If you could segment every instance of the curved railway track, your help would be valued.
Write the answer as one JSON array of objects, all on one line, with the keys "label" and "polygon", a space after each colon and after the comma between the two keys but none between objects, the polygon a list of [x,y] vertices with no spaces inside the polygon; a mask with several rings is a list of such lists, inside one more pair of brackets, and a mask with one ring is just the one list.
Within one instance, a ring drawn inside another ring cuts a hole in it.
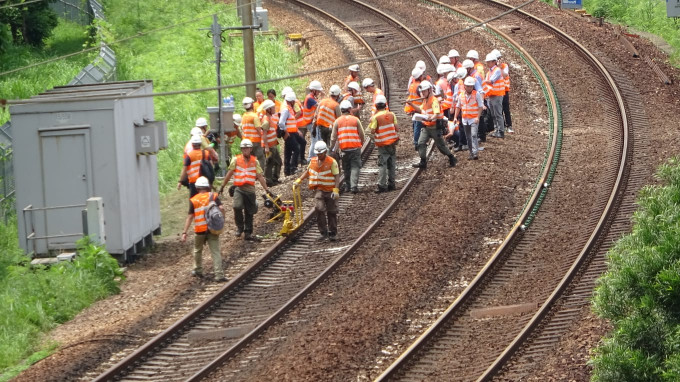
[{"label": "curved railway track", "polygon": [[[237,352],[320,282],[348,257],[403,197],[420,172],[406,163],[397,168],[397,184],[403,184],[398,193],[376,196],[372,193],[343,194],[339,200],[340,216],[354,223],[342,232],[339,242],[317,243],[318,235],[311,210],[305,217],[305,223],[295,234],[277,241],[259,260],[166,330],[96,377],[96,381],[119,380],[190,380],[199,379],[228,357]],[[383,18],[376,12],[367,12],[375,17],[372,21],[380,30],[380,34],[355,31],[356,26],[343,22],[329,13],[306,3],[295,1],[297,5],[322,15],[348,33],[373,57],[388,50],[382,42],[387,37],[409,44],[422,43],[415,34],[394,19]],[[407,95],[406,87],[391,83],[387,80],[403,69],[398,58],[376,61],[376,69],[379,74],[379,82],[390,103],[397,104]],[[360,176],[360,185],[375,184],[377,169],[372,144],[368,141],[362,149],[363,167]],[[425,56],[435,65],[437,60],[429,49],[423,48],[419,57]],[[355,5],[365,11],[370,8],[356,1]],[[361,208],[368,204],[374,207],[369,210]]]},{"label": "curved railway track", "polygon": [[[377,380],[489,380],[495,377],[501,380],[517,380],[530,375],[538,360],[559,341],[587,305],[596,279],[605,269],[604,256],[610,244],[629,228],[629,220],[634,210],[634,198],[646,175],[643,170],[635,168],[633,158],[646,148],[640,131],[645,125],[645,116],[629,113],[630,106],[639,102],[639,96],[622,73],[614,67],[604,65],[596,55],[559,30],[523,11],[517,11],[508,23],[521,26],[526,36],[556,36],[553,40],[565,49],[574,50],[598,77],[590,79],[598,92],[602,109],[606,114],[606,130],[615,140],[607,157],[607,171],[600,181],[603,195],[596,202],[597,212],[586,218],[578,232],[584,243],[570,250],[552,264],[531,264],[531,253],[540,241],[550,240],[550,232],[555,230],[554,222],[540,214],[532,217],[525,211],[494,255],[470,285],[448,308]],[[467,3],[460,9],[435,0],[420,0],[426,5],[447,10],[475,22],[486,16],[489,3],[495,9],[506,10],[512,6],[487,0]],[[546,283],[544,288],[533,297],[521,289],[532,283]],[[537,276],[548,267],[557,268],[551,280],[546,281]],[[510,38],[499,30],[491,28],[501,39],[510,42]],[[540,183],[544,189],[555,185],[550,181]],[[528,226],[527,218],[534,223]],[[479,346],[491,343],[495,346]]]}]

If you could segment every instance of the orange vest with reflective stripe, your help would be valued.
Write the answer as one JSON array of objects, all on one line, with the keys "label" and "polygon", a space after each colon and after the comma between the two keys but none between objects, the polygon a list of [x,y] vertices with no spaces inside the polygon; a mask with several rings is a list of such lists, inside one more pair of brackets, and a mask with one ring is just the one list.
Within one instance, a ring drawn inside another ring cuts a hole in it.
[{"label": "orange vest with reflective stripe", "polygon": [[321,100],[318,106],[318,112],[316,122],[317,125],[326,127],[331,129],[336,119],[336,109],[339,104],[335,99],[329,97]]},{"label": "orange vest with reflective stripe", "polygon": [[[376,87],[373,95],[372,102],[372,109],[371,107],[372,112],[371,114],[372,116],[376,114],[377,113],[377,109],[375,105],[375,101],[378,95],[384,95],[384,92],[380,89]],[[387,104],[385,110],[389,111],[389,107]]]},{"label": "orange vest with reflective stripe", "polygon": [[397,134],[396,127],[394,124],[395,117],[393,113],[386,111],[382,111],[375,116],[377,127],[375,133],[375,142],[376,146],[380,147],[390,145],[396,142],[399,138]]},{"label": "orange vest with reflective stripe", "polygon": [[188,155],[191,162],[187,170],[188,179],[189,183],[195,183],[200,176],[200,168],[201,162],[204,156],[204,150],[198,149],[191,151]]},{"label": "orange vest with reflective stripe", "polygon": [[[505,92],[505,82],[500,68],[496,65],[487,73],[485,83],[485,94],[488,96],[504,96]],[[500,74],[499,79],[492,83],[488,80],[491,78],[492,74],[497,72]]]},{"label": "orange vest with reflective stripe", "polygon": [[269,122],[269,129],[265,132],[263,129],[263,147],[272,147],[278,145],[277,133],[278,125],[278,118],[279,120],[278,114],[273,114],[270,116],[265,113],[260,114],[260,119],[264,122],[265,120]]},{"label": "orange vest with reflective stripe", "polygon": [[[408,101],[419,98],[418,91],[418,87],[421,81],[419,80],[413,80],[409,88],[409,92],[407,100]],[[414,113],[415,109],[411,105],[407,103],[404,107],[404,113]],[[419,106],[422,104],[422,100],[418,100],[411,102],[415,105]]]},{"label": "orange vest with reflective stripe", "polygon": [[505,74],[505,70],[509,68],[507,63],[504,62],[500,64],[500,67],[502,71],[504,79],[505,86],[505,90],[506,92],[510,91],[510,81],[509,70],[507,75]]},{"label": "orange vest with reflective stripe", "polygon": [[202,192],[204,193],[199,193],[192,197],[190,200],[194,208],[194,229],[196,233],[200,233],[208,231],[207,223],[205,217],[205,210],[211,200],[210,199],[211,193],[213,196],[212,200],[215,200],[216,195],[209,192]]},{"label": "orange vest with reflective stripe", "polygon": [[312,158],[308,169],[309,175],[309,188],[328,192],[332,192],[335,187],[335,177],[332,173],[332,166],[335,160],[328,155],[326,155],[324,161],[319,163],[318,155]]},{"label": "orange vest with reflective stripe", "polygon": [[[424,100],[421,106],[421,110],[423,114],[425,114],[429,116],[434,114],[432,106],[435,100],[435,97],[431,95],[431,96]],[[437,123],[433,120],[434,121],[423,121],[422,123],[426,126],[433,126]]]},{"label": "orange vest with reflective stripe", "polygon": [[257,160],[255,156],[251,155],[249,160],[247,163],[243,155],[238,155],[236,158],[236,167],[234,171],[234,185],[238,186],[247,185],[255,185],[255,183],[257,172]]},{"label": "orange vest with reflective stripe", "polygon": [[348,150],[357,148],[361,148],[362,144],[358,131],[358,125],[359,121],[356,117],[349,115],[343,115],[337,119],[338,126],[337,137],[341,150]]},{"label": "orange vest with reflective stripe", "polygon": [[289,113],[285,126],[286,126],[286,131],[290,134],[295,133],[298,131],[297,122],[295,115],[295,111],[293,107],[292,107],[287,103],[286,103]]},{"label": "orange vest with reflective stripe", "polygon": [[304,123],[303,127],[304,126],[311,124],[316,110],[319,105],[318,101],[311,109],[307,109],[306,107],[309,98],[316,98],[312,95],[311,91],[306,97],[304,102],[302,106],[302,119]]},{"label": "orange vest with reflective stripe", "polygon": [[479,117],[479,109],[480,105],[477,103],[477,99],[476,97],[477,93],[474,89],[468,97],[467,93],[461,96],[460,100],[461,106],[462,118],[467,119],[474,119]]},{"label": "orange vest with reflective stripe", "polygon": [[450,87],[448,82],[445,77],[442,77],[438,80],[436,85],[440,87],[441,90],[442,88],[442,100],[440,103],[440,105],[442,112],[451,108],[451,103],[448,98],[448,95],[450,91]]},{"label": "orange vest with reflective stripe", "polygon": [[243,138],[251,140],[252,143],[257,143],[261,142],[261,134],[255,126],[255,119],[258,118],[257,114],[254,112],[245,112],[242,117],[242,126],[241,124]]},{"label": "orange vest with reflective stripe", "polygon": [[303,116],[303,106],[300,100],[296,100],[295,103],[298,107],[301,112],[300,117],[295,117],[295,116],[297,113],[294,114],[294,116],[296,120],[296,126],[299,127],[306,127],[306,126]]}]

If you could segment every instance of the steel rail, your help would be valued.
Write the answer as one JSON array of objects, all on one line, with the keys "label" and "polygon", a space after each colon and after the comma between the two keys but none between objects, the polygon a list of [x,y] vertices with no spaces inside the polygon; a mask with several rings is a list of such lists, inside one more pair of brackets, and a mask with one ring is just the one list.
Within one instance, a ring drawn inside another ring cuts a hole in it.
[{"label": "steel rail", "polygon": [[[553,301],[566,287],[585,258],[584,254],[589,252],[596,240],[601,235],[602,225],[610,216],[613,199],[619,192],[622,174],[626,167],[628,147],[628,129],[623,100],[618,89],[611,76],[601,63],[581,45],[558,29],[542,21],[538,20],[523,10],[514,10],[524,16],[545,25],[565,41],[575,46],[588,60],[605,79],[615,96],[621,113],[620,120],[623,125],[623,139],[622,156],[619,167],[618,175],[609,200],[596,228],[591,235],[586,245],[568,272],[550,297],[540,308],[524,329],[484,373],[478,380],[487,380],[502,367],[504,363],[529,335],[547,313]],[[415,357],[417,352],[426,346],[427,342],[474,296],[474,292],[482,286],[482,281],[497,262],[504,257],[506,251],[512,248],[511,244],[522,237],[518,233],[518,229],[525,228],[522,223],[532,209],[531,204],[536,202],[536,196],[545,188],[549,187],[550,183],[542,181],[534,191],[528,204],[523,213],[492,257],[463,292],[421,336],[408,347],[406,351],[379,376],[375,381],[384,381],[396,376],[399,370]],[[526,56],[536,68],[546,86],[552,87],[547,76],[535,60],[517,43],[506,34],[488,24],[485,27],[512,44],[514,48]],[[420,0],[450,10],[472,20],[480,21],[477,17],[437,0]],[[504,9],[514,7],[492,0],[485,0]],[[556,112],[557,100],[553,100],[554,92],[550,92],[551,96],[551,106]],[[548,179],[543,172],[542,179]],[[545,166],[546,171],[551,166]],[[550,155],[554,155],[552,148]]]},{"label": "steel rail", "polygon": [[[380,225],[385,218],[391,213],[406,195],[422,171],[419,167],[412,175],[396,197],[378,217],[350,247],[310,283],[276,312],[251,331],[238,342],[228,349],[212,362],[186,380],[192,382],[201,380],[229,359],[241,351],[288,312],[295,307],[297,303],[310,293],[351,256]],[[381,12],[358,0],[345,0],[345,1],[358,4],[392,23],[400,29],[404,30],[411,38],[421,43],[423,42],[419,37],[402,23],[392,17]],[[321,14],[335,22],[354,35],[361,41],[365,41],[348,25],[329,13],[301,0],[287,0],[299,6]],[[428,46],[423,47],[433,64],[437,64],[437,58]],[[387,76],[382,72],[381,81],[384,85],[383,89],[388,97]],[[432,152],[434,144],[429,144],[428,155]]]}]

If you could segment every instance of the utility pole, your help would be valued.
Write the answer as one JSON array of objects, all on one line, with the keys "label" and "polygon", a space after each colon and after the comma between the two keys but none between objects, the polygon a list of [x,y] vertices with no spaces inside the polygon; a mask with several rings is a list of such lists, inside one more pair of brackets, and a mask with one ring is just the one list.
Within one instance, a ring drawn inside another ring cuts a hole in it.
[{"label": "utility pole", "polygon": [[[255,58],[254,45],[253,28],[257,26],[253,26],[253,10],[254,0],[240,0],[241,5],[243,6],[242,11],[243,41],[244,53],[245,77],[246,82],[256,81],[256,77]],[[254,99],[255,98],[256,84],[246,85],[246,95]]]}]

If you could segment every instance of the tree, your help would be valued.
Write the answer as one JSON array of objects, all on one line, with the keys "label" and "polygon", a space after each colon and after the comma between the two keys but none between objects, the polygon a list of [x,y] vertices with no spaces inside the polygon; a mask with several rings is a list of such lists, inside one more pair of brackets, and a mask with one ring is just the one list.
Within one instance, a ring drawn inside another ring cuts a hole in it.
[{"label": "tree", "polygon": [[[48,3],[55,0],[46,0],[24,5],[12,6],[4,9],[0,9],[0,25],[0,29],[4,29],[6,24],[11,32],[12,39],[15,44],[29,44],[35,46],[41,46],[45,38],[49,37],[56,26],[58,22],[56,13],[50,9]],[[5,6],[16,4],[22,4],[26,0],[8,0],[2,5]],[[0,38],[3,38],[3,34],[0,30]],[[0,43],[1,50],[2,43]]]}]

